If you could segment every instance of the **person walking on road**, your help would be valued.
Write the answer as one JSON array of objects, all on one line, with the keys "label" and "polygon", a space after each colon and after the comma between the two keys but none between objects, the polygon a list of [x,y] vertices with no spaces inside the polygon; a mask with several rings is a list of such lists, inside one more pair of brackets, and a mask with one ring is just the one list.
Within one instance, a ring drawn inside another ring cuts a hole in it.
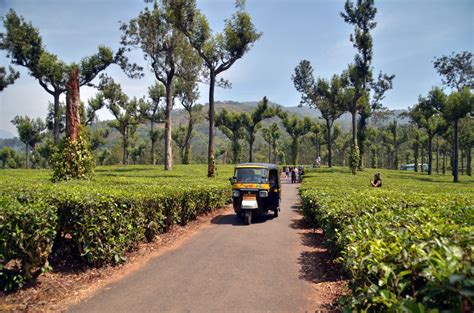
[{"label": "person walking on road", "polygon": [[285,168],[286,182],[289,183],[290,183],[290,170],[288,166],[286,167]]}]

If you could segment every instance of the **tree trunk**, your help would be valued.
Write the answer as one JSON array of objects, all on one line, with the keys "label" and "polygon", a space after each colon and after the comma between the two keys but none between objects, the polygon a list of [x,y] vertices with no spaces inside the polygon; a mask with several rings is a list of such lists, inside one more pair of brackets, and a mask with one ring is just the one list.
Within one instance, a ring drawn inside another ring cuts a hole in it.
[{"label": "tree trunk", "polygon": [[79,76],[79,71],[77,68],[73,68],[71,71],[69,80],[67,85],[66,110],[66,131],[68,139],[72,142],[76,141],[79,135],[80,123],[80,118],[79,109],[80,105]]},{"label": "tree trunk", "polygon": [[[364,158],[366,154],[365,148],[366,134],[365,135],[367,124],[367,114],[363,111],[360,112],[360,113],[358,129],[357,133],[358,141],[357,141],[359,152],[359,159],[358,170],[362,170],[364,166]],[[364,89],[365,91],[365,86]]]},{"label": "tree trunk", "polygon": [[276,142],[273,142],[272,145],[273,161],[274,164],[278,163],[277,162],[276,145]]},{"label": "tree trunk", "polygon": [[271,143],[268,143],[268,163],[271,163]]},{"label": "tree trunk", "polygon": [[466,174],[469,176],[473,175],[472,174],[472,170],[471,165],[472,159],[471,152],[472,148],[471,145],[468,145],[466,153]]},{"label": "tree trunk", "polygon": [[208,177],[215,177],[215,170],[214,149],[214,129],[215,121],[214,100],[215,79],[216,79],[214,72],[211,69],[210,74],[209,99],[209,132],[208,155]]},{"label": "tree trunk", "polygon": [[152,165],[156,165],[155,150],[155,144],[154,129],[154,124],[153,117],[150,121],[150,128],[151,146],[151,161]]},{"label": "tree trunk", "polygon": [[123,165],[127,165],[128,157],[127,153],[128,145],[128,127],[124,129],[123,136]]},{"label": "tree trunk", "polygon": [[453,166],[453,182],[457,183],[458,181],[459,183],[458,172],[458,153],[459,145],[458,126],[458,120],[456,119],[454,123],[454,147]]},{"label": "tree trunk", "polygon": [[398,147],[396,147],[394,151],[394,163],[393,165],[395,171],[396,169],[397,171],[399,162],[398,155]]},{"label": "tree trunk", "polygon": [[253,161],[253,147],[255,138],[254,137],[253,133],[251,134],[249,134],[249,163],[252,163]]},{"label": "tree trunk", "polygon": [[424,170],[424,165],[425,161],[424,156],[424,148],[422,144],[421,151],[421,171],[423,174]]},{"label": "tree trunk", "polygon": [[233,152],[232,161],[235,165],[236,164],[240,161],[239,160],[240,146],[238,140],[240,139],[234,134],[232,142],[232,148]]},{"label": "tree trunk", "polygon": [[443,176],[446,172],[446,151],[443,151],[443,156],[442,171]]},{"label": "tree trunk", "polygon": [[330,120],[326,120],[327,134],[327,143],[328,161],[328,167],[331,168],[332,166],[332,146],[331,129],[331,125],[329,121]]},{"label": "tree trunk", "polygon": [[432,144],[433,136],[432,134],[428,134],[428,175],[432,175]]},{"label": "tree trunk", "polygon": [[192,117],[190,115],[188,123],[186,138],[185,136],[184,153],[182,163],[185,164],[190,164],[191,154],[191,143],[193,127]]},{"label": "tree trunk", "polygon": [[54,139],[54,143],[55,145],[59,144],[60,136],[59,122],[61,118],[60,113],[60,108],[59,110],[60,104],[60,99],[59,101],[60,94],[55,92],[54,97],[54,114],[53,127]]},{"label": "tree trunk", "polygon": [[25,153],[25,159],[26,163],[25,164],[27,170],[29,167],[29,146],[27,142],[26,144],[25,151],[26,155]]},{"label": "tree trunk", "polygon": [[292,157],[293,165],[297,165],[299,160],[298,159],[298,153],[299,145],[298,138],[292,138]]},{"label": "tree trunk", "polygon": [[352,113],[351,111],[352,119],[352,143],[355,147],[357,144],[357,122],[356,124],[357,111],[353,111]]},{"label": "tree trunk", "polygon": [[473,175],[472,174],[471,161],[472,163],[472,156],[471,152],[472,148],[469,144],[467,148],[466,159],[467,157],[466,174],[469,176]]},{"label": "tree trunk", "polygon": [[413,147],[414,151],[414,159],[415,167],[414,165],[415,172],[418,172],[418,145],[414,145]]},{"label": "tree trunk", "polygon": [[464,175],[464,154],[465,156],[464,151],[465,150],[461,148],[460,151],[461,151],[461,155],[460,159],[461,161],[461,175]]},{"label": "tree trunk", "polygon": [[436,153],[436,171],[438,175],[440,171],[439,160],[440,155],[439,142],[439,135],[437,135],[436,138],[436,146],[437,144]]},{"label": "tree trunk", "polygon": [[165,127],[165,161],[164,170],[168,171],[172,170],[173,157],[172,150],[172,123],[171,116],[173,105],[173,98],[171,82],[166,86],[166,109],[165,116],[166,114]]}]

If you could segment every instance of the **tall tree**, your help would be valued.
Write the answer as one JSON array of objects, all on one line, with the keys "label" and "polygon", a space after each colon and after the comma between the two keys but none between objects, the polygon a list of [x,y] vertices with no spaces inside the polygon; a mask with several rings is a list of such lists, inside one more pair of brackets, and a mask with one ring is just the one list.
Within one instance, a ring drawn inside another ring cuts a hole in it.
[{"label": "tall tree", "polygon": [[474,88],[474,71],[473,67],[472,52],[464,51],[456,54],[454,52],[448,56],[443,56],[436,58],[433,62],[436,70],[443,78],[442,82],[447,86],[461,92],[464,87],[467,87],[471,89]]},{"label": "tall tree", "polygon": [[445,129],[445,122],[440,113],[440,111],[446,101],[446,96],[442,90],[436,87],[431,90],[426,98],[420,96],[419,99],[418,104],[409,111],[408,115],[416,124],[425,129],[428,136],[428,175],[432,175],[433,149],[432,144],[434,136]]},{"label": "tall tree", "polygon": [[114,82],[112,78],[104,77],[99,85],[100,95],[110,112],[114,115],[115,119],[114,121],[109,122],[109,126],[117,129],[122,136],[122,140],[123,156],[122,161],[124,165],[128,164],[128,157],[129,139],[134,133],[141,120],[138,108],[143,105],[144,100],[143,98],[137,99],[138,98],[129,99],[127,95],[122,90],[120,85]]},{"label": "tall tree", "polygon": [[321,124],[317,123],[313,123],[311,127],[310,131],[307,136],[308,138],[314,146],[315,148],[315,154],[312,161],[314,165],[315,163],[316,165],[316,161],[321,155],[321,146],[324,142],[325,141],[321,138],[323,135]]},{"label": "tall tree", "polygon": [[[344,10],[341,15],[345,22],[354,26],[354,33],[349,38],[357,52],[354,58],[354,63],[350,66],[346,72],[346,76],[351,84],[352,89],[349,95],[347,109],[352,114],[352,135],[351,158],[351,168],[354,175],[361,166],[361,152],[360,147],[365,140],[365,129],[367,125],[367,120],[374,110],[378,109],[381,100],[385,91],[391,88],[391,83],[394,77],[380,73],[377,83],[373,81],[373,70],[372,66],[373,54],[373,45],[371,32],[376,26],[375,18],[377,10],[374,4],[374,0],[358,0],[356,4],[350,0],[346,0]],[[359,127],[362,133],[359,136],[361,140],[357,140],[358,134],[356,119],[357,113],[361,115]],[[370,89],[374,89],[373,101],[370,101],[371,96]]]},{"label": "tall tree", "polygon": [[2,161],[2,168],[4,169],[7,165],[9,161],[14,159],[16,154],[15,150],[7,146],[5,146],[0,149],[0,161]]},{"label": "tall tree", "polygon": [[262,131],[262,135],[264,140],[268,145],[268,163],[272,163],[272,159],[271,157],[273,154],[273,163],[277,163],[277,153],[278,141],[281,135],[280,130],[278,124],[274,122],[267,128],[263,128]]},{"label": "tall tree", "polygon": [[265,119],[270,118],[276,115],[278,108],[273,108],[268,105],[268,100],[265,96],[263,99],[257,106],[250,114],[245,112],[241,116],[243,126],[246,132],[245,138],[249,144],[249,162],[253,162],[253,148],[258,130],[261,128],[261,122]]},{"label": "tall tree", "polygon": [[239,141],[244,138],[245,132],[243,127],[243,123],[242,114],[235,112],[229,112],[224,109],[217,116],[216,121],[216,125],[224,134],[227,137],[231,140],[232,153],[232,162],[235,164],[240,161],[241,145]]},{"label": "tall tree", "polygon": [[283,112],[279,114],[282,121],[283,126],[291,138],[291,142],[292,164],[296,166],[299,162],[299,144],[302,136],[306,135],[311,129],[312,122],[310,118],[306,117],[302,119],[300,119],[295,115],[288,116],[287,112]]},{"label": "tall tree", "polygon": [[163,123],[165,119],[165,114],[161,106],[161,100],[165,95],[165,89],[161,82],[157,82],[148,88],[148,94],[150,101],[142,102],[139,107],[139,111],[141,118],[150,121],[150,129],[149,134],[151,145],[150,158],[151,156],[151,164],[154,165],[156,164],[156,156],[155,152],[156,150],[155,145],[159,138],[159,131],[155,129],[155,124],[159,123]]},{"label": "tall tree", "polygon": [[215,122],[214,92],[218,75],[227,70],[239,59],[243,57],[250,49],[254,43],[261,37],[261,33],[256,30],[248,13],[244,11],[243,2],[238,0],[236,6],[237,9],[230,19],[225,20],[224,30],[213,35],[206,18],[197,8],[195,0],[174,0],[169,3],[172,8],[175,25],[184,33],[189,40],[190,44],[196,49],[203,61],[207,69],[207,74],[209,81],[209,133],[208,156],[208,177],[215,177],[214,145],[215,141],[214,127]]},{"label": "tall tree", "polygon": [[472,169],[471,165],[472,161],[472,149],[474,146],[474,120],[471,118],[464,118],[460,120],[459,127],[460,127],[459,136],[459,140],[461,149],[465,151],[466,161],[466,174],[471,177],[472,173]]},{"label": "tall tree", "polygon": [[[38,30],[31,23],[27,23],[22,17],[17,15],[15,11],[11,9],[3,20],[6,33],[0,33],[0,49],[5,50],[8,57],[11,57],[12,63],[27,68],[31,76],[38,80],[40,86],[54,98],[54,140],[56,145],[59,141],[60,106],[60,96],[66,92],[71,66],[62,61],[55,55],[47,51],[43,45],[41,36]],[[110,48],[103,46],[99,46],[97,53],[91,56],[83,58],[77,65],[79,72],[79,85],[82,86],[90,83],[97,75],[111,64],[119,61],[120,56],[118,52],[115,56]],[[120,59],[125,62],[124,58]]]},{"label": "tall tree", "polygon": [[32,147],[34,148],[36,144],[42,140],[43,134],[42,134],[46,127],[43,121],[39,118],[33,119],[27,116],[17,116],[10,122],[16,126],[18,134],[20,139],[25,145],[25,150],[26,168],[29,168],[29,148]]},{"label": "tall tree", "polygon": [[315,82],[313,75],[313,70],[309,61],[303,59],[295,69],[295,72],[292,77],[295,87],[302,95],[302,104],[305,103],[311,107],[319,109],[323,118],[326,123],[326,131],[327,137],[326,139],[328,155],[328,166],[332,168],[332,147],[331,132],[334,122],[344,113],[343,102],[343,89],[344,87],[340,78],[338,75],[334,75],[330,81],[320,78]]},{"label": "tall tree", "polygon": [[269,128],[271,139],[271,143],[273,158],[273,163],[277,164],[277,151],[279,143],[279,140],[281,136],[280,128],[276,122],[273,122]]},{"label": "tall tree", "polygon": [[386,142],[391,145],[392,149],[391,151],[393,155],[392,160],[392,169],[398,169],[399,163],[399,155],[400,145],[404,143],[407,139],[406,132],[401,131],[401,129],[398,125],[397,121],[393,120],[386,128]]},{"label": "tall tree", "polygon": [[173,161],[172,146],[172,122],[171,115],[173,107],[174,87],[174,82],[175,78],[180,77],[186,79],[190,76],[195,77],[200,69],[200,60],[182,33],[176,28],[172,22],[172,10],[170,1],[161,0],[163,1],[154,1],[153,6],[151,10],[147,8],[140,12],[137,18],[133,18],[127,23],[122,23],[121,28],[123,33],[121,43],[125,47],[129,47],[142,50],[146,60],[151,61],[151,69],[154,74],[156,79],[164,85],[166,102],[165,111],[165,170],[171,170]]},{"label": "tall tree", "polygon": [[199,97],[199,92],[198,85],[196,80],[188,80],[178,79],[176,86],[175,95],[178,99],[185,110],[188,114],[188,124],[186,128],[186,133],[184,139],[184,148],[182,156],[182,164],[190,164],[191,158],[191,141],[193,137],[194,133],[194,127],[202,118],[202,110],[203,106],[196,103],[196,102]]},{"label": "tall tree", "polygon": [[458,156],[459,146],[459,120],[467,116],[467,114],[474,112],[474,97],[468,87],[464,87],[462,91],[458,92],[454,92],[450,94],[445,104],[441,110],[443,115],[447,121],[451,123],[453,127],[454,132],[453,161],[453,182],[459,182],[458,171],[458,166],[459,160]]},{"label": "tall tree", "polygon": [[271,130],[268,128],[263,128],[262,131],[262,136],[265,142],[267,143],[268,147],[268,163],[271,163],[272,142]]},{"label": "tall tree", "polygon": [[11,67],[9,67],[9,73],[7,73],[6,68],[2,66],[0,66],[0,92],[4,90],[7,86],[13,84],[15,80],[19,78],[20,74]]},{"label": "tall tree", "polygon": [[184,162],[185,146],[186,148],[185,141],[187,132],[187,128],[185,125],[179,124],[177,128],[174,128],[172,134],[172,138],[178,147],[179,149],[179,154],[181,161],[182,164],[186,164]]},{"label": "tall tree", "polygon": [[358,129],[357,136],[358,134],[358,144],[360,153],[359,164],[359,169],[363,169],[363,160],[365,152],[365,144],[367,136],[368,119],[372,117],[375,113],[386,110],[383,106],[382,102],[385,97],[385,92],[392,88],[393,85],[392,82],[396,75],[391,75],[383,74],[381,71],[378,76],[377,80],[371,80],[370,84],[369,97],[370,95],[368,104],[364,106],[362,110],[359,112]]}]

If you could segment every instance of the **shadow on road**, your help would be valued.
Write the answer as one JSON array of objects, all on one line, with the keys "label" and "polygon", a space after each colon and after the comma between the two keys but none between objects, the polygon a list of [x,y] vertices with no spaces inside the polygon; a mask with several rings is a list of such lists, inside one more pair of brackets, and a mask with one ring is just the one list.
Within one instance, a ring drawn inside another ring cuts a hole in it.
[{"label": "shadow on road", "polygon": [[[226,215],[221,215],[214,217],[211,221],[212,224],[223,225],[243,226],[247,226],[243,223],[243,219],[238,218],[236,214],[228,214]],[[252,224],[258,224],[263,223],[274,218],[272,214],[270,212],[270,214],[259,216],[253,216],[252,219]]]},{"label": "shadow on road", "polygon": [[300,273],[300,278],[314,283],[331,282],[342,282],[346,280],[344,273],[340,264],[335,263],[335,256],[328,248],[328,244],[321,229],[312,229],[304,219],[292,220],[291,227],[301,231],[299,232],[303,246],[308,247],[299,255],[298,262],[301,266]]},{"label": "shadow on road", "polygon": [[300,254],[298,258],[298,263],[300,266],[299,279],[305,280],[315,284],[313,288],[318,296],[318,307],[317,311],[331,312],[340,310],[338,303],[340,296],[347,292],[347,278],[344,273],[340,264],[335,263],[335,256],[328,248],[328,244],[321,229],[315,229],[303,218],[293,219],[290,227],[297,230],[300,236],[302,245],[306,248]]}]

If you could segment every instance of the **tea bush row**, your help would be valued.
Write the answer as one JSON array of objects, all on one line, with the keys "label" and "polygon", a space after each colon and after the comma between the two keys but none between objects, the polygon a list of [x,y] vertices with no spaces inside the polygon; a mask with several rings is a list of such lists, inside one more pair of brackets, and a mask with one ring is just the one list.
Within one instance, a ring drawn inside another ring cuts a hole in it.
[{"label": "tea bush row", "polygon": [[[336,174],[325,174],[325,178],[310,176],[306,178],[301,189],[304,215],[316,225],[322,227],[334,251],[339,254],[339,260],[351,278],[350,286],[352,293],[342,301],[348,309],[362,311],[412,311],[437,310],[462,311],[472,307],[472,301],[474,294],[474,206],[472,193],[460,187],[459,192],[454,188],[441,193],[423,192],[423,186],[409,192],[403,191],[405,183],[394,181],[388,189],[369,188],[366,184],[341,183]],[[332,179],[340,188],[335,188],[323,181]],[[398,182],[401,190],[396,190]]]},{"label": "tea bush row", "polygon": [[[149,184],[146,180],[120,184],[102,179],[100,183],[94,181],[72,182],[56,184],[17,180],[0,185],[0,225],[1,245],[0,249],[1,288],[6,291],[14,289],[35,278],[47,265],[47,259],[51,252],[60,255],[73,256],[92,266],[122,263],[125,259],[125,253],[133,249],[140,242],[146,240],[151,241],[158,234],[166,231],[174,224],[184,225],[197,216],[223,206],[229,201],[228,182],[196,178],[191,182],[167,184],[162,178],[157,177],[154,184]],[[21,264],[16,267],[11,264]]]},{"label": "tea bush row", "polygon": [[1,210],[0,219],[0,285],[2,290],[7,291],[23,286],[25,282],[33,280],[47,268],[47,260],[51,250],[56,233],[57,223],[57,217],[54,207],[43,201],[39,201],[32,204],[27,204],[21,203],[12,197],[0,196],[0,206]]}]

